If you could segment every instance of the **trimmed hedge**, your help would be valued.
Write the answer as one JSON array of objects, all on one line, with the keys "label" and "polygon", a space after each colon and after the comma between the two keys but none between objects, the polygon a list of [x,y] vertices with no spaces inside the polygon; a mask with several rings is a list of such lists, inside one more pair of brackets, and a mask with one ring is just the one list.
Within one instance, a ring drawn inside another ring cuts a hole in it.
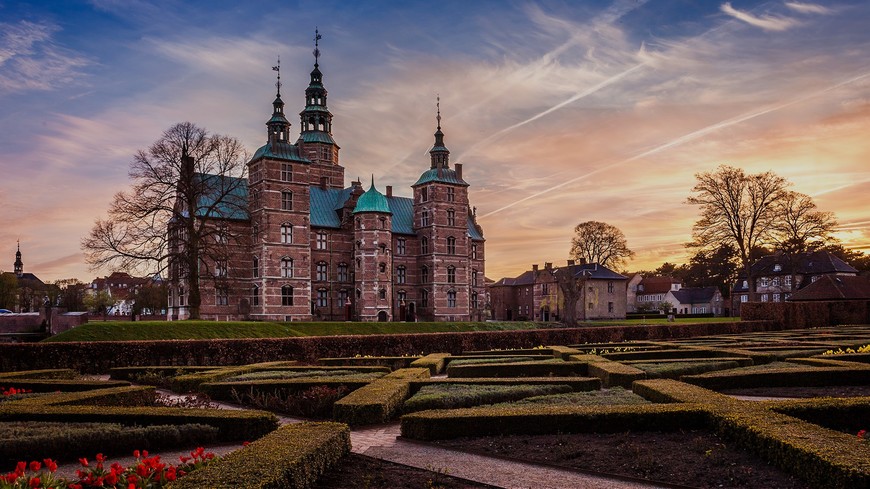
[{"label": "trimmed hedge", "polygon": [[515,401],[530,397],[569,393],[573,391],[572,387],[565,384],[522,384],[502,385],[442,383],[428,385],[412,396],[403,403],[403,409],[405,413],[430,409],[453,409]]},{"label": "trimmed hedge", "polygon": [[669,379],[656,379],[654,380],[643,380],[635,382],[632,386],[632,392],[653,402],[660,403],[685,403],[712,404],[722,406],[738,406],[741,402],[731,397],[700,387]]},{"label": "trimmed hedge", "polygon": [[83,455],[96,453],[129,455],[131,447],[152,451],[161,449],[210,444],[217,440],[219,430],[212,426],[197,424],[144,426],[122,426],[118,424],[102,423],[83,423],[81,428],[77,428],[78,423],[64,423],[62,427],[55,428],[37,425],[33,426],[31,432],[24,435],[4,439],[0,446],[0,462],[13,463],[22,460],[41,460],[47,458],[64,461],[73,461]]},{"label": "trimmed hedge", "polygon": [[870,368],[818,367],[816,368],[809,367],[805,369],[799,368],[771,369],[763,371],[736,373],[729,373],[728,371],[710,372],[703,374],[682,376],[681,380],[699,386],[714,390],[720,390],[740,388],[769,387],[791,387],[798,386],[807,387],[837,385],[864,385],[870,383]]},{"label": "trimmed hedge", "polygon": [[56,392],[74,392],[112,388],[130,386],[130,382],[124,381],[99,381],[48,379],[27,379],[17,380],[8,379],[6,380],[0,380],[1,387],[12,387],[30,390],[37,393]]},{"label": "trimmed hedge", "polygon": [[330,358],[321,358],[316,361],[320,364],[330,366],[382,366],[394,370],[401,368],[408,368],[412,366],[413,362],[423,357],[420,356],[382,356],[380,357],[352,357]]},{"label": "trimmed hedge", "polygon": [[333,418],[338,421],[353,425],[375,424],[388,422],[392,418],[400,411],[402,404],[410,395],[410,385],[412,381],[429,378],[430,370],[426,368],[413,368],[411,369],[400,369],[353,392],[336,402],[333,407]]},{"label": "trimmed hedge", "polygon": [[34,370],[11,372],[0,372],[0,383],[7,383],[7,380],[40,379],[77,379],[81,377],[79,373],[70,369],[45,369],[41,370]]},{"label": "trimmed hedge", "polygon": [[831,398],[799,399],[787,401],[769,401],[764,403],[765,408],[832,429],[848,433],[855,434],[860,430],[867,428],[870,417],[870,397],[858,397],[854,398]]},{"label": "trimmed hedge", "polygon": [[200,372],[182,375],[174,377],[171,381],[171,387],[173,391],[184,393],[197,390],[199,386],[205,383],[216,382],[237,375],[263,370],[274,369],[280,367],[292,366],[296,365],[296,361],[279,362],[267,362],[228,367]]},{"label": "trimmed hedge", "polygon": [[603,362],[588,363],[588,376],[600,378],[604,387],[618,386],[630,388],[634,381],[646,378],[647,373],[642,370],[621,363],[610,361]]},{"label": "trimmed hedge", "polygon": [[685,338],[706,335],[767,331],[783,329],[783,324],[775,321],[725,323],[670,324],[561,328],[514,331],[337,336],[321,337],[259,338],[215,340],[182,340],[111,342],[72,342],[68,343],[0,344],[0,372],[47,368],[70,368],[87,373],[104,373],[112,367],[146,365],[240,365],[280,359],[293,359],[304,362],[311,362],[323,357],[351,357],[361,352],[377,356],[418,355],[422,352],[445,352],[456,354],[466,351],[532,347],[540,345],[569,345],[587,342],[615,342],[619,341]]},{"label": "trimmed hedge", "polygon": [[456,365],[448,364],[447,371],[448,377],[457,378],[503,377],[535,377],[558,376],[564,377],[575,376],[585,376],[587,372],[586,364],[575,362],[570,362],[547,360],[549,361],[530,361],[511,363],[497,363],[462,365]]},{"label": "trimmed hedge", "polygon": [[275,394],[280,391],[301,392],[316,386],[327,386],[331,388],[345,387],[351,392],[369,384],[371,380],[343,380],[339,377],[314,377],[310,378],[228,382],[209,383],[200,385],[199,390],[214,399],[233,401],[232,390],[240,394],[249,393],[253,389],[262,394]]},{"label": "trimmed hedge", "polygon": [[416,360],[410,364],[410,367],[415,368],[428,368],[431,375],[437,375],[443,371],[447,362],[447,358],[451,356],[449,353],[431,353]]},{"label": "trimmed hedge", "polygon": [[634,431],[671,431],[683,429],[703,428],[709,425],[708,413],[696,405],[674,404],[664,405],[645,404],[641,405],[597,406],[591,407],[555,405],[529,405],[509,407],[482,407],[447,410],[432,410],[403,415],[401,419],[401,433],[403,437],[420,440],[432,440],[501,435],[526,435],[593,432],[600,433]]},{"label": "trimmed hedge", "polygon": [[423,385],[456,384],[485,385],[513,385],[521,383],[535,385],[561,384],[570,386],[575,391],[592,391],[601,389],[601,382],[599,378],[583,377],[525,377],[523,378],[480,378],[458,379],[435,379],[424,381],[415,381],[411,382],[411,393],[415,394]]},{"label": "trimmed hedge", "polygon": [[496,348],[488,350],[479,350],[463,351],[461,356],[486,356],[490,355],[501,356],[553,356],[553,350],[548,347],[546,348],[529,348],[507,349],[502,349]]},{"label": "trimmed hedge", "polygon": [[[737,368],[741,366],[739,362],[732,360],[723,360],[721,361],[709,360],[703,361],[652,362],[632,362],[630,366],[637,368],[646,372],[648,378],[666,378],[677,379],[684,375],[700,374],[712,371],[719,371]],[[751,359],[743,359],[746,360],[751,363]]]},{"label": "trimmed hedge", "polygon": [[570,356],[573,355],[582,354],[582,352],[578,349],[565,346],[550,346],[546,348],[552,350],[554,358],[559,358],[563,360],[568,361]]},{"label": "trimmed hedge", "polygon": [[347,425],[336,423],[301,423],[286,425],[240,450],[233,452],[169,485],[166,489],[198,489],[207,487],[217,489],[302,489],[312,486],[322,474],[326,472],[351,451],[350,432]]},{"label": "trimmed hedge", "polygon": [[865,324],[870,323],[870,301],[823,301],[801,302],[757,302],[745,303],[740,306],[740,312],[742,320],[769,320],[785,325],[792,325],[796,328],[814,328],[846,324]]},{"label": "trimmed hedge", "polygon": [[110,379],[117,380],[125,380],[129,381],[139,375],[146,374],[160,374],[168,377],[180,374],[186,374],[214,370],[220,367],[208,366],[184,366],[180,367],[170,366],[138,366],[136,367],[115,367],[109,370]]}]

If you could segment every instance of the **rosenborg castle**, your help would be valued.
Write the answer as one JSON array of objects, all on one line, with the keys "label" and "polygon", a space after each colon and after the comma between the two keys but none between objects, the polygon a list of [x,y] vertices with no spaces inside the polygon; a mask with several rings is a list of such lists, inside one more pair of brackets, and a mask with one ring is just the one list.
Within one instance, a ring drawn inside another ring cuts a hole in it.
[{"label": "rosenborg castle", "polygon": [[[463,179],[462,164],[451,166],[440,125],[440,112],[429,164],[421,163],[421,175],[411,186],[413,197],[397,197],[390,186],[381,190],[372,182],[353,181],[346,188],[344,168],[339,164],[339,148],[332,136],[332,115],[327,107],[327,93],[316,57],[300,118],[300,136],[291,143],[291,125],[285,116],[280,83],[267,126],[268,139],[247,164],[249,180],[238,182],[239,198],[247,202],[246,211],[211,219],[215,227],[223,227],[244,238],[227,246],[227,253],[200,268],[201,315],[202,319],[297,321],[328,320],[393,321],[459,321],[484,319],[484,238],[468,200],[468,183]],[[186,280],[169,274],[169,320],[189,318]],[[228,178],[200,174],[199,178]],[[170,246],[179,246],[173,242],[170,228]]]}]

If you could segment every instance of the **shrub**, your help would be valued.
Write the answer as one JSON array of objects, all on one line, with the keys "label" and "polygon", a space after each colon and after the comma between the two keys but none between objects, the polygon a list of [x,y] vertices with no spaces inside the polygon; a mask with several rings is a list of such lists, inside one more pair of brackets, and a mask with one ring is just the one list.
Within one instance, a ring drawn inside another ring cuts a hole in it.
[{"label": "shrub", "polygon": [[404,400],[410,396],[410,381],[429,378],[429,369],[423,368],[399,369],[398,370],[351,393],[334,404],[333,416],[335,420],[353,425],[374,424],[387,422],[398,413]]},{"label": "shrub", "polygon": [[446,369],[449,377],[459,378],[480,377],[512,377],[581,376],[587,374],[587,368],[585,364],[576,362],[566,362],[560,359],[524,361],[513,363],[498,363],[458,365],[452,360]]},{"label": "shrub", "polygon": [[456,385],[515,385],[520,383],[530,385],[551,385],[558,384],[570,386],[575,391],[589,391],[601,389],[601,382],[599,378],[579,377],[525,377],[521,378],[473,378],[451,379],[434,379],[423,381],[411,381],[411,392],[416,394],[424,385],[441,385],[445,384]]},{"label": "shrub", "polygon": [[70,380],[79,378],[82,376],[77,372],[70,369],[45,369],[41,370],[31,370],[12,372],[0,372],[0,383],[8,379],[66,379]]},{"label": "shrub", "polygon": [[582,406],[604,406],[624,404],[647,404],[651,402],[635,394],[629,390],[624,389],[620,387],[615,387],[610,389],[580,392],[572,392],[563,394],[547,395],[528,397],[512,404],[516,406],[531,405],[559,405]]},{"label": "shrub", "polygon": [[410,367],[415,368],[428,368],[431,375],[436,375],[440,373],[444,370],[447,360],[450,355],[449,353],[431,353],[410,363]]},{"label": "shrub", "polygon": [[233,389],[232,394],[233,401],[237,403],[271,411],[277,411],[287,414],[321,419],[330,417],[335,402],[347,394],[349,388],[341,385],[334,387],[320,385],[310,387],[302,391],[294,391],[286,389],[281,389],[271,392],[265,392],[259,391],[252,387],[246,392],[240,392]]},{"label": "shrub", "polygon": [[287,425],[237,451],[222,457],[219,461],[182,478],[170,485],[170,489],[197,489],[206,487],[216,489],[252,489],[281,488],[300,489],[309,487],[325,472],[350,452],[350,433],[347,426],[339,423],[301,423]]},{"label": "shrub", "polygon": [[244,393],[254,390],[258,395],[276,395],[282,391],[289,395],[296,393],[318,386],[327,386],[334,389],[341,387],[350,392],[370,384],[371,380],[357,380],[340,377],[309,377],[300,379],[247,381],[237,382],[219,382],[200,385],[200,390],[215,399],[228,400],[233,400],[233,391]]},{"label": "shrub", "polygon": [[190,392],[195,390],[204,383],[215,382],[238,375],[283,366],[295,365],[297,362],[265,362],[238,366],[228,367],[200,372],[192,373],[174,377],[171,382],[172,391],[180,392]]},{"label": "shrub", "polygon": [[351,380],[370,381],[380,377],[390,372],[387,368],[383,367],[384,371],[363,371],[344,369],[337,369],[325,370],[321,369],[297,370],[262,371],[243,374],[231,377],[225,380],[227,382],[240,382],[262,380],[301,379],[309,378],[330,377],[343,380]]},{"label": "shrub", "polygon": [[607,362],[597,362],[588,364],[588,375],[600,378],[603,386],[608,387],[615,386],[630,387],[635,380],[645,379],[646,374],[643,370],[616,362],[611,361]]},{"label": "shrub", "polygon": [[[172,377],[192,373],[218,369],[218,367],[208,366],[143,366],[141,367],[115,367],[109,370],[111,380],[130,380],[147,378],[152,376],[162,382],[164,378],[169,379]],[[138,380],[135,380],[139,383],[145,383]],[[148,385],[156,385],[154,384],[148,383]]]},{"label": "shrub", "polygon": [[423,357],[419,356],[362,356],[360,357],[324,358],[317,359],[318,364],[329,366],[382,366],[393,370],[410,367],[414,362]]},{"label": "shrub", "polygon": [[649,378],[669,378],[676,379],[683,375],[698,374],[713,371],[731,369],[739,367],[738,361],[697,361],[695,362],[669,362],[647,363],[633,363],[629,366],[645,371]]},{"label": "shrub", "polygon": [[713,390],[721,390],[739,388],[768,387],[817,386],[840,385],[864,385],[870,382],[870,368],[857,368],[829,367],[827,368],[800,367],[794,368],[771,369],[739,373],[726,371],[684,376],[681,380]]},{"label": "shrub", "polygon": [[404,402],[403,412],[410,412],[428,409],[447,409],[476,406],[484,404],[492,404],[500,402],[520,400],[527,397],[570,392],[573,390],[570,386],[557,384],[553,385],[501,385],[461,384],[444,383],[425,386],[413,396]]}]

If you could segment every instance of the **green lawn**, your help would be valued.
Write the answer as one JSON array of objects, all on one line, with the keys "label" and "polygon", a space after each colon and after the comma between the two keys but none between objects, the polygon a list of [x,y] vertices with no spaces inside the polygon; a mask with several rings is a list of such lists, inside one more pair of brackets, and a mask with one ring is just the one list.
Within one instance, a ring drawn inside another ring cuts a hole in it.
[{"label": "green lawn", "polygon": [[50,342],[156,340],[185,339],[264,338],[311,336],[354,335],[414,333],[481,331],[523,330],[539,328],[543,325],[532,322],[470,322],[388,323],[334,322],[239,322],[207,321],[178,321],[174,322],[156,321],[129,322],[123,321],[93,321],[43,341]]}]

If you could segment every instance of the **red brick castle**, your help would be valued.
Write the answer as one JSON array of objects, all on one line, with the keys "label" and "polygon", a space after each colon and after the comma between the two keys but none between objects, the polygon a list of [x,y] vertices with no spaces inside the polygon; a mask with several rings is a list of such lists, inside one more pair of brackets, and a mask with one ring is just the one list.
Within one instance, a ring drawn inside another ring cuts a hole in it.
[{"label": "red brick castle", "polygon": [[[279,85],[268,127],[268,140],[247,163],[249,179],[238,185],[248,211],[214,220],[215,227],[224,227],[245,239],[228,247],[227,256],[201,268],[201,314],[202,319],[412,321],[484,320],[484,238],[468,200],[467,186],[459,163],[450,168],[449,151],[445,145],[439,108],[434,145],[430,151],[430,164],[412,186],[413,198],[394,196],[390,186],[380,193],[373,180],[366,191],[358,180],[345,187],[345,170],[339,163],[339,148],[332,136],[333,117],[327,107],[327,94],[316,57],[300,118],[301,135],[291,143],[290,122],[286,119]],[[184,278],[170,278],[169,319],[187,318]]]}]

